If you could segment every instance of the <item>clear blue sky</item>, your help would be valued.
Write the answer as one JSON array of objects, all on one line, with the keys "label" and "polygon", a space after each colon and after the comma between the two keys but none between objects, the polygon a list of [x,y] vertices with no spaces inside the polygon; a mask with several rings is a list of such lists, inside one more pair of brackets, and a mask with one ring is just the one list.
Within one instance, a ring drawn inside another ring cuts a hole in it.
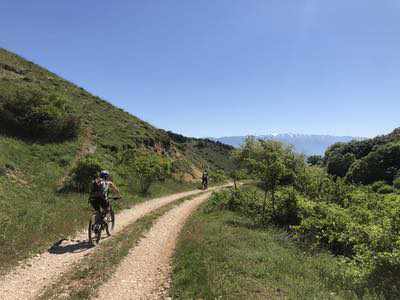
[{"label": "clear blue sky", "polygon": [[25,57],[76,83],[97,95],[159,127],[192,136],[216,136],[288,132],[367,136],[388,132],[400,125],[400,1],[330,0],[220,0],[216,1],[196,0],[100,1],[0,0],[0,45]]}]

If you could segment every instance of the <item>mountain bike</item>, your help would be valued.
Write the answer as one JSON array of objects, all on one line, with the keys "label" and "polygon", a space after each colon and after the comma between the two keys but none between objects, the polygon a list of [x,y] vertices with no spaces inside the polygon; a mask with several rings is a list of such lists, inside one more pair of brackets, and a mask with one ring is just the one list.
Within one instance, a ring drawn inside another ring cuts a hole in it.
[{"label": "mountain bike", "polygon": [[109,198],[110,205],[108,210],[106,211],[101,208],[100,207],[100,211],[95,211],[92,215],[89,222],[88,231],[88,237],[89,243],[94,244],[94,241],[97,245],[100,241],[101,237],[103,231],[106,231],[107,236],[111,236],[111,233],[114,228],[115,224],[115,215],[112,206],[112,201],[120,199],[120,197]]}]

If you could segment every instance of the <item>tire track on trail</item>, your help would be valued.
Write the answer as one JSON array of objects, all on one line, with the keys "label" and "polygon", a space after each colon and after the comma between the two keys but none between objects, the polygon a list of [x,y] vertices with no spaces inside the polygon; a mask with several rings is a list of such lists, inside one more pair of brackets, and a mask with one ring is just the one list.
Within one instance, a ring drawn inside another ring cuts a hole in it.
[{"label": "tire track on trail", "polygon": [[[61,241],[45,252],[25,261],[19,266],[4,276],[0,277],[0,299],[6,300],[23,299],[33,299],[38,296],[41,290],[48,286],[59,278],[61,274],[68,271],[72,265],[85,256],[96,250],[96,247],[91,248],[87,241],[87,230],[84,230],[71,239]],[[134,222],[145,215],[163,206],[182,198],[202,193],[201,189],[187,192],[184,192],[154,199],[143,202],[121,212],[116,217],[116,223],[114,233],[121,231],[126,226]],[[221,187],[216,187],[209,190],[217,189]]]},{"label": "tire track on trail", "polygon": [[168,298],[168,292],[170,285],[171,263],[171,259],[174,252],[178,236],[185,222],[192,213],[205,201],[210,197],[211,193],[209,192],[190,200],[188,200],[174,208],[158,219],[156,223],[140,242],[136,247],[132,248],[128,256],[124,259],[111,279],[99,288],[96,299],[164,299]]}]

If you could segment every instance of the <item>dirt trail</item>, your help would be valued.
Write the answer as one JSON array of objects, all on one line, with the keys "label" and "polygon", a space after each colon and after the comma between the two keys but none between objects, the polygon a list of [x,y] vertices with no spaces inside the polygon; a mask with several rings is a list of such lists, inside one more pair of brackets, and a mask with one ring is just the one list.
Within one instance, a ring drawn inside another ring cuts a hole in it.
[{"label": "dirt trail", "polygon": [[101,286],[98,293],[97,299],[164,299],[168,298],[168,291],[170,284],[171,260],[175,247],[177,238],[182,227],[189,216],[203,202],[209,198],[210,193],[206,193],[195,198],[195,199],[186,201],[160,218],[152,228],[139,243],[136,247],[132,248],[129,254],[122,262],[113,276],[110,281]]},{"label": "dirt trail", "polygon": [[[47,251],[28,260],[11,272],[0,278],[0,299],[6,300],[11,299],[34,299],[40,292],[44,288],[58,279],[61,274],[69,270],[72,264],[76,262],[96,249],[91,247],[87,242],[87,230],[80,232],[75,238],[61,241]],[[185,192],[150,200],[139,204],[118,214],[116,218],[117,222],[114,231],[116,233],[128,225],[145,215],[163,206],[181,198],[201,193],[200,189],[192,191]]]}]

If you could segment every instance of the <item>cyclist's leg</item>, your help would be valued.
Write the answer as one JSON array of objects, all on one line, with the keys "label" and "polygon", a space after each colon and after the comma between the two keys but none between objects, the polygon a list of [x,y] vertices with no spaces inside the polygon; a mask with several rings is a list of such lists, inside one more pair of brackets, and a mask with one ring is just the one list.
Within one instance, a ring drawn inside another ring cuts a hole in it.
[{"label": "cyclist's leg", "polygon": [[100,229],[98,225],[100,224],[101,220],[101,211],[100,213],[101,206],[100,199],[97,197],[92,197],[89,202],[94,212],[93,213],[91,217],[91,228],[88,230],[96,232],[94,233],[97,234],[98,234],[99,229]]},{"label": "cyclist's leg", "polygon": [[103,217],[105,217],[105,215],[109,212],[110,208],[110,203],[107,199],[103,198],[102,198],[100,203],[102,210]]},{"label": "cyclist's leg", "polygon": [[90,204],[93,209],[93,210],[98,211],[100,208],[100,203],[98,198],[92,197],[94,198],[91,198],[89,202]]},{"label": "cyclist's leg", "polygon": [[98,219],[100,215],[101,204],[101,200],[99,198],[95,197],[90,200],[90,203],[93,209],[96,213],[96,218],[95,222],[97,223],[99,219]]}]

